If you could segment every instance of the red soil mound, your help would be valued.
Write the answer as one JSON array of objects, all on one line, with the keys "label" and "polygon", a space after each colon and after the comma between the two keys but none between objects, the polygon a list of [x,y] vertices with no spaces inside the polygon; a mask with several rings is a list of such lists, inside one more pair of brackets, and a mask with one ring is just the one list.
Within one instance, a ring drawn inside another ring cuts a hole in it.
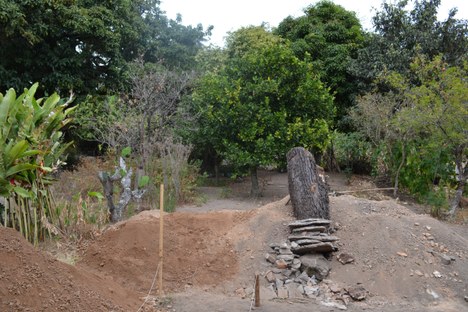
[{"label": "red soil mound", "polygon": [[[186,213],[176,213],[164,216],[164,271],[163,278],[165,291],[173,291],[180,290],[187,285],[202,286],[207,285],[211,286],[219,284],[233,277],[238,271],[238,262],[233,243],[229,233],[230,229],[247,217],[248,212],[230,211],[223,211],[208,214]],[[88,248],[79,265],[111,277],[125,287],[138,291],[146,292],[150,286],[159,261],[159,219],[157,213],[148,212],[144,215],[140,214],[134,218],[116,225],[108,230],[92,244]]]},{"label": "red soil mound", "polygon": [[102,278],[90,273],[81,271],[74,267],[61,262],[41,253],[19,235],[17,231],[0,226],[0,311],[117,311],[123,311],[136,310],[142,302],[135,293],[124,289],[112,281]]}]

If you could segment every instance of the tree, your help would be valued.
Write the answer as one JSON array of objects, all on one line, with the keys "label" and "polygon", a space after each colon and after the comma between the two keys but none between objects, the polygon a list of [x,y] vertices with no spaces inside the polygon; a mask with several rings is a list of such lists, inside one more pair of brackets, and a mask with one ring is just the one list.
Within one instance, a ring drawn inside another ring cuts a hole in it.
[{"label": "tree", "polygon": [[193,102],[199,115],[198,131],[195,136],[205,138],[204,142],[231,163],[240,168],[249,168],[252,179],[251,195],[256,196],[260,193],[257,176],[257,168],[262,165],[284,162],[287,151],[294,146],[301,146],[318,151],[323,150],[328,142],[330,126],[335,115],[331,96],[313,71],[311,64],[297,58],[289,44],[261,27],[242,28],[231,34],[227,41],[227,52],[228,58],[225,67],[214,73],[210,73],[203,77],[194,91]]},{"label": "tree", "polygon": [[19,89],[35,81],[39,81],[46,92],[74,90],[77,95],[96,94],[106,94],[127,89],[127,64],[143,55],[145,61],[156,62],[163,61],[169,66],[192,66],[197,52],[201,47],[201,43],[209,32],[204,32],[201,25],[194,28],[181,25],[181,20],[175,21],[169,20],[159,8],[159,0],[142,0],[130,1],[124,0],[106,1],[84,0],[37,1],[21,0],[0,0],[1,11],[0,17],[0,90],[12,87]]},{"label": "tree", "polygon": [[[439,22],[437,18],[437,11],[441,0],[430,0],[416,1],[413,9],[409,11],[405,9],[409,1],[404,0],[396,3],[384,2],[380,11],[377,12],[373,19],[375,32],[366,36],[365,47],[359,51],[357,59],[352,62],[351,71],[359,80],[361,88],[371,90],[378,76],[385,71],[395,71],[404,75],[410,74],[410,65],[415,55],[422,54],[431,59],[440,54],[442,55],[444,61],[453,66],[461,66],[468,52],[468,25],[466,20],[456,19],[457,9],[451,10],[446,20]],[[381,85],[380,90],[388,92],[388,85]]]},{"label": "tree", "polygon": [[355,96],[359,91],[354,77],[350,74],[349,69],[351,59],[356,58],[358,49],[363,46],[364,34],[359,21],[354,12],[348,11],[330,1],[320,1],[304,10],[305,15],[297,18],[288,17],[281,22],[274,33],[291,41],[291,47],[299,58],[306,59],[310,57],[316,71],[320,73],[320,78],[335,96],[335,105],[337,109],[336,119],[340,122],[338,126],[342,128],[347,128],[344,119],[348,108],[353,105]]},{"label": "tree", "polygon": [[466,78],[468,73],[468,62],[462,67],[449,67],[440,56],[431,61],[420,55],[411,65],[411,70],[417,78],[417,85],[411,86],[402,77],[395,74],[399,86],[405,86],[401,90],[410,103],[398,112],[398,116],[403,128],[412,128],[419,132],[419,136],[428,138],[451,151],[452,160],[455,164],[457,186],[455,194],[450,205],[449,215],[454,216],[463,194],[468,177],[467,159],[468,153],[468,82]]}]

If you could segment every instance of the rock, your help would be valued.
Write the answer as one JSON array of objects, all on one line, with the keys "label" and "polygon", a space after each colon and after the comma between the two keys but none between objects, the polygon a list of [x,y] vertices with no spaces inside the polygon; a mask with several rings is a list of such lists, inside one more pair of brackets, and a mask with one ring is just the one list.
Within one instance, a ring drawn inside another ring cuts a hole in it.
[{"label": "rock", "polygon": [[443,277],[442,276],[442,275],[439,271],[435,271],[432,273],[434,277],[439,278]]},{"label": "rock", "polygon": [[277,297],[277,295],[272,286],[268,286],[270,287],[260,287],[260,297],[262,301],[265,300],[269,300],[273,299]]},{"label": "rock", "polygon": [[320,290],[318,286],[304,286],[304,293],[307,297],[312,298],[314,298],[318,296],[320,292]]},{"label": "rock", "polygon": [[310,219],[305,219],[294,221],[290,223],[288,225],[290,229],[292,229],[309,226],[326,226],[330,225],[331,221],[326,219],[316,218],[308,218]]},{"label": "rock", "polygon": [[275,264],[278,269],[287,269],[288,265],[284,259],[278,259],[280,260],[276,260]]},{"label": "rock", "polygon": [[292,269],[298,270],[299,268],[300,270],[301,265],[301,261],[298,259],[293,259],[292,264],[290,265]]},{"label": "rock", "polygon": [[338,286],[339,285],[332,283],[334,284],[330,284],[329,287],[330,291],[334,293],[340,293],[342,289],[342,288]]},{"label": "rock", "polygon": [[276,279],[275,281],[276,289],[278,290],[282,287],[284,286],[284,282],[280,279]]},{"label": "rock", "polygon": [[239,288],[235,290],[236,297],[237,296],[241,298],[244,299],[247,295],[244,288]]},{"label": "rock", "polygon": [[276,256],[269,253],[268,253],[266,254],[265,255],[265,259],[269,262],[273,264],[275,264],[276,260]]},{"label": "rock", "polygon": [[427,287],[426,292],[430,295],[435,299],[439,299],[440,297],[440,295],[433,290],[428,288]]},{"label": "rock", "polygon": [[326,231],[326,227],[324,226],[306,226],[304,227],[300,227],[292,229],[292,233],[310,232],[324,232]]},{"label": "rock", "polygon": [[289,278],[293,273],[293,271],[291,270],[287,270],[289,269],[285,270],[282,272],[282,275],[286,277],[287,278]]},{"label": "rock", "polygon": [[290,255],[286,254],[281,254],[276,257],[279,260],[285,260],[287,262],[292,262],[294,259],[294,255],[291,253]]},{"label": "rock", "polygon": [[291,241],[296,241],[299,245],[298,241],[303,240],[313,240],[323,242],[332,242],[337,241],[340,239],[339,238],[335,236],[326,235],[320,234],[322,235],[304,234],[291,235],[287,238]]},{"label": "rock", "polygon": [[417,222],[414,223],[415,226],[419,226],[421,224]]},{"label": "rock", "polygon": [[320,304],[327,307],[337,308],[341,310],[347,310],[347,307],[344,305],[336,302],[328,301],[321,301]]},{"label": "rock", "polygon": [[407,257],[408,256],[407,253],[399,251],[400,252],[397,252],[398,255],[402,257]]},{"label": "rock", "polygon": [[417,270],[415,270],[414,273],[419,276],[424,276],[424,275],[421,271]]},{"label": "rock", "polygon": [[297,247],[293,248],[293,250],[301,246],[305,245],[316,244],[320,243],[322,242],[318,240],[306,239],[301,239],[294,242],[295,243],[297,244]]},{"label": "rock", "polygon": [[464,299],[467,303],[468,301],[468,296],[464,296]]},{"label": "rock", "polygon": [[309,281],[309,277],[305,271],[301,273],[297,278],[297,280],[305,284],[306,283]]},{"label": "rock", "polygon": [[351,263],[355,261],[354,257],[347,253],[342,253],[337,256],[337,260],[344,265],[345,264]]},{"label": "rock", "polygon": [[338,250],[336,249],[338,248],[331,243],[328,242],[324,243],[320,243],[301,246],[300,246],[296,248],[292,249],[294,253],[301,255],[302,254],[310,253],[314,252],[319,253],[325,253],[332,252]]},{"label": "rock", "polygon": [[425,226],[426,230],[430,231],[431,229],[431,227],[429,226]]},{"label": "rock", "polygon": [[295,242],[291,242],[291,248],[297,248],[299,245]]},{"label": "rock", "polygon": [[291,249],[288,247],[282,247],[279,249],[279,253],[282,255],[292,255]]},{"label": "rock", "polygon": [[278,298],[285,299],[287,299],[289,297],[288,293],[288,289],[286,287],[282,286],[283,287],[278,288]]},{"label": "rock", "polygon": [[273,272],[272,271],[268,271],[265,276],[266,280],[270,283],[274,283],[276,279],[276,278]]},{"label": "rock", "polygon": [[366,289],[362,286],[359,285],[357,286],[348,287],[346,290],[353,300],[355,300],[360,301],[365,299],[367,295],[367,293]]},{"label": "rock", "polygon": [[327,277],[330,271],[330,267],[328,262],[323,255],[317,254],[310,254],[299,257],[302,264],[301,268],[309,277],[313,275],[319,280],[322,280]]},{"label": "rock", "polygon": [[440,255],[441,262],[445,265],[450,265],[452,261],[452,257],[449,256],[445,254],[440,254],[439,257]]},{"label": "rock", "polygon": [[303,287],[302,285],[298,285],[295,283],[290,283],[286,285],[287,291],[288,289],[288,294],[289,298],[303,298]]}]

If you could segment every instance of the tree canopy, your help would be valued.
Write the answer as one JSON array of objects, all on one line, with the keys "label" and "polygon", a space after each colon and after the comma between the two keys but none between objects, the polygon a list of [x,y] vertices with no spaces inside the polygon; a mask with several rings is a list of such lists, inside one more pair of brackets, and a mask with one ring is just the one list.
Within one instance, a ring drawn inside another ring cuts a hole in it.
[{"label": "tree canopy", "polygon": [[[231,163],[239,167],[249,168],[254,177],[258,166],[283,161],[287,151],[294,146],[303,146],[310,149],[323,150],[328,141],[329,128],[334,116],[332,98],[313,70],[311,64],[297,58],[287,42],[269,32],[263,27],[247,27],[239,30],[231,34],[227,41],[227,57],[226,66],[218,72],[207,74],[195,90],[193,100],[200,115],[200,121],[197,136],[203,138],[204,142]],[[258,188],[253,179],[252,193],[257,196]]]},{"label": "tree canopy", "polygon": [[139,0],[133,1],[123,0],[105,1],[83,0],[36,1],[22,0],[0,0],[0,56],[0,89],[14,88],[21,89],[38,81],[46,92],[59,91],[63,93],[73,88],[77,94],[87,94],[106,93],[126,89],[126,77],[127,63],[143,55],[145,60],[155,62],[162,62],[168,66],[189,67],[194,65],[194,58],[207,34],[201,25],[195,28],[181,25],[181,18],[175,21],[169,20],[159,8],[159,0]]},{"label": "tree canopy", "polygon": [[293,50],[299,58],[304,59],[310,58],[321,79],[331,90],[335,97],[335,103],[337,110],[337,117],[340,121],[346,114],[347,109],[352,106],[354,97],[358,91],[356,83],[349,71],[350,61],[357,56],[357,50],[363,46],[364,34],[360,23],[354,12],[348,11],[330,1],[322,1],[304,10],[305,15],[297,18],[288,17],[281,22],[275,31],[278,35],[291,41]]}]

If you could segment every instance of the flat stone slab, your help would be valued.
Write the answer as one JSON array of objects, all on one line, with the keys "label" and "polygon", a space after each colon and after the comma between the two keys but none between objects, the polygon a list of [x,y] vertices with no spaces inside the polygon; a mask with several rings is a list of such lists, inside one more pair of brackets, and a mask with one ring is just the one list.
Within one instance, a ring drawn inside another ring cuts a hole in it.
[{"label": "flat stone slab", "polygon": [[292,233],[309,232],[324,232],[326,231],[326,227],[324,226],[303,226],[305,227],[300,227],[294,228],[292,229]]},{"label": "flat stone slab", "polygon": [[292,229],[309,226],[326,226],[330,225],[331,221],[326,219],[318,218],[310,218],[308,219],[304,219],[291,222],[288,226]]},{"label": "flat stone slab", "polygon": [[324,253],[336,251],[338,249],[332,243],[328,242],[325,242],[321,243],[313,244],[300,246],[298,247],[293,249],[293,252],[297,254],[303,254],[316,252],[314,253]]},{"label": "flat stone slab", "polygon": [[287,238],[291,241],[293,241],[299,244],[298,241],[305,240],[311,240],[323,242],[332,242],[337,241],[340,239],[339,238],[335,236],[325,235],[291,235]]}]

